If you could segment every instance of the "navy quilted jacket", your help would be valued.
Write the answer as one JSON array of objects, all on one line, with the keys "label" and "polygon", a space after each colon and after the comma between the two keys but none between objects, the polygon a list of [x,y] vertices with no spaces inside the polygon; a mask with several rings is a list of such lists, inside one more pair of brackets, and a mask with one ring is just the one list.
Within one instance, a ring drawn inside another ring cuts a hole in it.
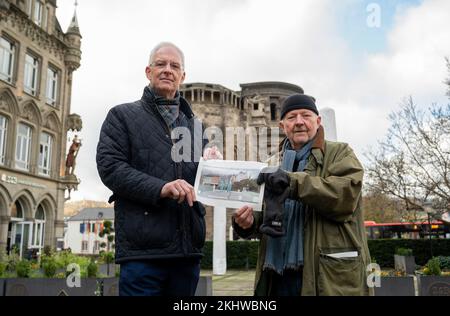
[{"label": "navy quilted jacket", "polygon": [[172,140],[169,129],[152,100],[145,91],[142,99],[133,103],[119,105],[110,110],[102,127],[97,150],[97,167],[101,180],[114,193],[109,202],[115,201],[115,221],[116,263],[132,260],[164,258],[200,258],[205,238],[205,208],[197,201],[192,208],[185,202],[179,204],[174,200],[160,198],[161,189],[167,183],[181,178],[194,186],[199,159],[207,142],[202,139],[203,129],[201,123],[195,118],[190,106],[186,100],[181,98],[180,110],[186,115],[191,136],[191,162],[174,162],[171,156],[172,146],[178,140]]}]

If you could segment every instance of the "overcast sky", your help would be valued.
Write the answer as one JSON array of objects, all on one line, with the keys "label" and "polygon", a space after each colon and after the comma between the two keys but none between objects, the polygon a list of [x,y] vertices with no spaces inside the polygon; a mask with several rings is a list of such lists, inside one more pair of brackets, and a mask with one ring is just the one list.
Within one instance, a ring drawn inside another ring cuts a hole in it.
[{"label": "overcast sky", "polygon": [[[145,0],[122,1],[116,0],[79,0],[77,13],[82,35],[82,64],[74,76],[72,112],[82,115],[84,128],[81,134],[83,145],[77,159],[77,175],[82,181],[78,192],[72,193],[72,200],[90,199],[106,200],[110,193],[103,185],[98,177],[95,162],[95,152],[101,125],[109,109],[118,104],[139,99],[147,82],[144,72],[150,50],[161,41],[172,41],[184,50],[186,57],[186,82],[204,82],[220,84],[234,90],[240,90],[239,84],[260,81],[282,81],[302,86],[306,93],[316,97],[319,108],[332,107],[336,112],[338,140],[349,143],[364,163],[363,154],[385,136],[389,125],[388,114],[397,109],[404,98],[411,96],[424,109],[433,103],[448,104],[443,80],[448,77],[444,57],[450,55],[450,0],[389,0],[377,1],[355,0],[170,0],[159,1]],[[58,0],[58,18],[65,31],[74,12],[74,0]],[[379,28],[375,14],[380,9]]]}]

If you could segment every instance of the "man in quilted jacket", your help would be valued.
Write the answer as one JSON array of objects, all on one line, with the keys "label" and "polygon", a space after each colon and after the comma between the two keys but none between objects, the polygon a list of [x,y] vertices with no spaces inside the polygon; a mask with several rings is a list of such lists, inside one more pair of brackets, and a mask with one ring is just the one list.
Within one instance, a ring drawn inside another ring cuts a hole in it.
[{"label": "man in quilted jacket", "polygon": [[[189,103],[179,95],[179,87],[185,79],[184,62],[184,53],[172,43],[165,42],[158,45],[152,50],[149,63],[145,71],[150,83],[145,87],[143,95],[140,100],[115,106],[109,112],[103,124],[97,149],[97,168],[102,181],[113,193],[109,201],[114,202],[115,216],[116,262],[121,265],[119,287],[119,295],[124,296],[194,296],[199,277],[201,252],[205,239],[205,209],[196,199],[193,187],[200,156],[205,148],[206,142],[203,138],[202,124],[196,119]],[[173,150],[175,144],[185,137],[191,137],[190,148],[183,148],[182,159]],[[179,128],[190,133],[174,133]]]}]

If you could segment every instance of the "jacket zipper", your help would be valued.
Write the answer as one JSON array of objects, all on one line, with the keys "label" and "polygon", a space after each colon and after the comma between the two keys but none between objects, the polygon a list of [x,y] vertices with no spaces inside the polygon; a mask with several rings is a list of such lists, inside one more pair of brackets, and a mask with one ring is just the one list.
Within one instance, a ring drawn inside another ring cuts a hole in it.
[{"label": "jacket zipper", "polygon": [[[186,212],[182,212],[182,211],[178,213],[182,215],[179,217],[183,220],[182,221],[177,229],[182,233],[181,243],[181,247],[183,252],[185,256],[187,255],[187,251],[185,239],[187,241],[186,229],[182,229],[186,224],[187,223],[187,219],[185,213]],[[174,147],[175,143],[171,137],[171,133],[172,131],[166,122],[157,108],[156,108],[157,116],[158,116],[160,121],[162,121],[163,125],[166,129],[167,135],[171,142]],[[175,176],[176,174],[177,179],[182,179],[182,175],[179,171],[179,167],[178,163],[174,162],[173,161],[175,172]]]}]

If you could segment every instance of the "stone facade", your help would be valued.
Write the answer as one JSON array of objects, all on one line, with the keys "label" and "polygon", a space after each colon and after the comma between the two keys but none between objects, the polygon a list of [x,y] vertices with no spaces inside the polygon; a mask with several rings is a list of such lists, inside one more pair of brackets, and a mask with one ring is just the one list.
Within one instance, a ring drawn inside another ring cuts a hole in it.
[{"label": "stone facade", "polygon": [[0,251],[10,250],[12,245],[17,245],[23,257],[30,253],[30,249],[38,251],[45,245],[56,247],[58,241],[62,241],[64,228],[64,203],[66,199],[66,192],[77,188],[79,181],[75,174],[66,175],[65,171],[67,130],[80,131],[82,123],[79,116],[70,112],[72,84],[72,74],[80,66],[81,54],[81,36],[75,14],[67,32],[63,32],[56,17],[56,0],[0,0],[0,34],[2,42],[0,61],[0,148],[0,217]]},{"label": "stone facade", "polygon": [[[236,140],[235,146],[227,146],[226,137],[223,138],[223,147],[219,147],[226,158],[241,160],[255,160],[262,161],[277,150],[279,142],[284,136],[279,127],[281,105],[285,98],[296,93],[305,93],[302,88],[292,84],[280,82],[259,82],[257,83],[241,84],[241,91],[234,91],[220,85],[205,83],[191,83],[183,84],[180,90],[181,95],[190,102],[197,117],[202,121],[206,128],[218,127],[225,136],[227,128],[233,128],[240,127],[247,131],[245,140],[245,144],[241,144]],[[259,128],[274,128],[280,133],[275,148],[266,143],[270,136],[266,137],[258,137],[255,144],[248,132],[253,127],[259,136]],[[206,219],[207,229],[207,240],[213,240],[213,207],[207,207]],[[250,148],[257,145],[264,148],[266,144],[268,149],[264,157],[258,152],[256,156],[252,156]],[[234,210],[227,210],[227,239],[232,239],[231,218]],[[241,151],[242,155],[238,157],[237,148],[242,145],[246,149]],[[228,155],[227,148],[232,148],[233,153]]]}]

